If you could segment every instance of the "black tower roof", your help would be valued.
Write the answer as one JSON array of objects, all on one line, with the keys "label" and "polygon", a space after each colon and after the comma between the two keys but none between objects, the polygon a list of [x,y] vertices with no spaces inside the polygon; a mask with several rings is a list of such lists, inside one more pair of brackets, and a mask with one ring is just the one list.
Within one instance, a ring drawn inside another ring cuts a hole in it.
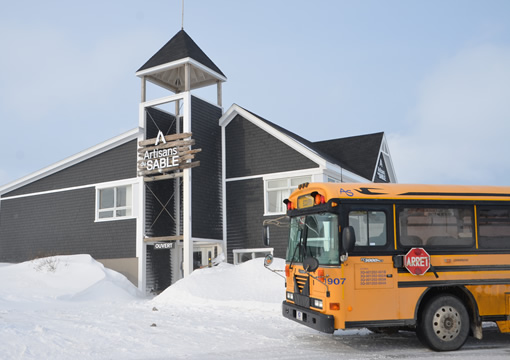
[{"label": "black tower roof", "polygon": [[161,65],[173,62],[181,59],[190,58],[196,61],[224,77],[226,76],[222,72],[200,48],[184,30],[181,30],[173,37],[136,72],[138,72]]}]

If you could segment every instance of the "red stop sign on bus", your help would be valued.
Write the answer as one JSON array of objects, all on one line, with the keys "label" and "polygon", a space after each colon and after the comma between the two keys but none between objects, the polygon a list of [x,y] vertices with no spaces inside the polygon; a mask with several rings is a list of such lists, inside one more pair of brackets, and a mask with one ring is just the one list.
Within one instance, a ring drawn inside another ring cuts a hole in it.
[{"label": "red stop sign on bus", "polygon": [[404,256],[404,265],[411,274],[416,275],[423,275],[427,272],[430,267],[430,255],[422,248],[413,248]]}]

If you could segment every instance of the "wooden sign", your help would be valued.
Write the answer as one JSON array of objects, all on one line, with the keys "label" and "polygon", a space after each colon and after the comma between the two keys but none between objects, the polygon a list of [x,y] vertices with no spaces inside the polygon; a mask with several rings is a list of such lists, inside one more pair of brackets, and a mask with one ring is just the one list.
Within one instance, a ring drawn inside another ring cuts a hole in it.
[{"label": "wooden sign", "polygon": [[144,181],[154,181],[174,178],[182,176],[182,170],[200,166],[200,161],[193,161],[195,154],[201,151],[201,149],[190,149],[196,143],[191,137],[191,133],[174,134],[165,136],[159,131],[158,136],[153,139],[144,140],[139,142],[138,157],[138,175],[144,177]]}]

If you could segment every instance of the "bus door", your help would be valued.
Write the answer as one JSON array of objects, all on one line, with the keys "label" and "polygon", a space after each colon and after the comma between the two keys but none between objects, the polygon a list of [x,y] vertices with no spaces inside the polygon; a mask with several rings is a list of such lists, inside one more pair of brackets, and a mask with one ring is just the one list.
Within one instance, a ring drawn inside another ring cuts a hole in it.
[{"label": "bus door", "polygon": [[345,295],[347,308],[346,323],[352,322],[356,323],[361,322],[358,326],[383,326],[384,322],[398,319],[399,300],[397,282],[397,269],[393,267],[394,242],[393,215],[392,206],[372,205],[374,206],[353,205],[345,207],[343,218],[345,224],[353,227],[356,237],[355,247],[345,263],[346,278],[351,280]]}]

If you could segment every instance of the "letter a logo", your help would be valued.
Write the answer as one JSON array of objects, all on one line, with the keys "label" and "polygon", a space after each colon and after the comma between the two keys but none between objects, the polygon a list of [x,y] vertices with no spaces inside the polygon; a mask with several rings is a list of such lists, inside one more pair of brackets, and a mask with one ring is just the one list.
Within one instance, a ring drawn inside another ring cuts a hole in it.
[{"label": "letter a logo", "polygon": [[163,144],[166,144],[166,141],[164,136],[161,130],[158,133],[155,143],[155,146],[159,145],[160,139]]}]

